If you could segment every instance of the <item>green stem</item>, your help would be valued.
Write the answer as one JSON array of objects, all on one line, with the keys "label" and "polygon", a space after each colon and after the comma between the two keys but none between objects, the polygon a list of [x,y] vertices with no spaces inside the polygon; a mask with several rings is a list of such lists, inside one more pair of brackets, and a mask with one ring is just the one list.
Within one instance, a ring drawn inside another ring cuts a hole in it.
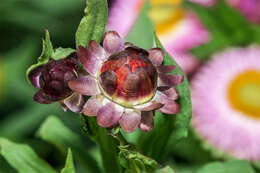
[{"label": "green stem", "polygon": [[119,163],[117,155],[118,153],[117,142],[113,137],[109,135],[106,129],[98,126],[96,122],[96,118],[94,117],[90,117],[82,116],[83,127],[84,129],[87,133],[90,138],[95,142],[96,142],[100,149],[103,165],[106,173],[120,173],[120,170]]}]

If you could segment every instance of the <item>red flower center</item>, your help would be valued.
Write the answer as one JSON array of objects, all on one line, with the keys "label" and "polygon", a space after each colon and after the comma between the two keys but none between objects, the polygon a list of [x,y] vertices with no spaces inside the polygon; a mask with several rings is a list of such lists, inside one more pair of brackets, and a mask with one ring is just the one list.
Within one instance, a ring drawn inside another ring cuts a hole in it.
[{"label": "red flower center", "polygon": [[101,68],[99,82],[104,92],[104,94],[117,103],[126,106],[131,106],[144,103],[150,100],[153,96],[157,86],[157,81],[158,75],[156,69],[151,62],[148,57],[149,53],[142,49],[131,47],[129,47],[124,50],[118,53],[110,56],[107,61],[104,62]]}]

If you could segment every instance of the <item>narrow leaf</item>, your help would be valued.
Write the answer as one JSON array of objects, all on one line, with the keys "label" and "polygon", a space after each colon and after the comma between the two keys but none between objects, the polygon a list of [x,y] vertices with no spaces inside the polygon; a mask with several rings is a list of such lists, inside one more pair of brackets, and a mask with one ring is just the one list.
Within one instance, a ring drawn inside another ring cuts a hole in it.
[{"label": "narrow leaf", "polygon": [[181,109],[179,113],[175,115],[168,115],[156,112],[155,121],[155,127],[151,132],[147,133],[143,133],[139,138],[139,147],[143,152],[144,154],[149,156],[157,160],[161,160],[165,155],[169,149],[168,147],[169,139],[172,139],[171,144],[176,144],[181,138],[187,137],[188,133],[188,128],[191,117],[191,104],[189,86],[188,80],[178,64],[174,60],[165,50],[159,40],[157,36],[154,36],[155,40],[156,46],[160,48],[164,51],[164,65],[175,65],[176,69],[171,73],[185,76],[184,77],[184,81],[180,84],[175,87],[178,91],[179,95],[178,103],[180,104]]},{"label": "narrow leaf", "polygon": [[75,173],[75,170],[73,161],[73,157],[70,147],[68,150],[67,157],[66,161],[65,166],[62,170],[61,173]]},{"label": "narrow leaf", "polygon": [[57,117],[53,116],[49,116],[47,119],[41,126],[37,133],[38,136],[42,139],[54,145],[64,153],[66,153],[67,148],[71,148],[75,156],[75,159],[79,161],[85,169],[89,172],[94,172],[92,173],[101,172],[94,158],[89,155],[88,151],[82,142],[79,136],[73,132],[62,123]]},{"label": "narrow leaf", "polygon": [[77,48],[80,45],[86,47],[88,43],[90,40],[94,40],[98,42],[98,44],[101,40],[104,32],[108,15],[108,11],[107,2],[106,0],[87,0],[86,3],[85,15],[82,19],[78,27],[76,34],[76,44]]},{"label": "narrow leaf", "polygon": [[5,158],[10,165],[15,168],[18,172],[23,173],[46,173],[46,172],[50,173],[54,173],[56,172],[53,168],[52,169],[48,163],[38,157],[38,156],[28,145],[22,144],[17,144],[10,141],[4,138],[0,138],[1,155]]},{"label": "narrow leaf", "polygon": [[42,52],[39,58],[38,57],[38,61],[37,63],[32,65],[27,69],[26,74],[27,80],[30,84],[29,76],[30,72],[34,69],[48,62],[51,57],[52,59],[52,57],[54,53],[53,47],[51,42],[50,40],[50,36],[48,30],[46,30],[45,40],[42,40]]}]

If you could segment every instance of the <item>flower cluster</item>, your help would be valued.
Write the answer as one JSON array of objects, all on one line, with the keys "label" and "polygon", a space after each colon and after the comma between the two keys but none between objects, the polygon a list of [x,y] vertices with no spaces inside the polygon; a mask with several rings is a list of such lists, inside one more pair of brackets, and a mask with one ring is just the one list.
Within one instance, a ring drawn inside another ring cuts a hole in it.
[{"label": "flower cluster", "polygon": [[[64,106],[75,112],[81,112],[85,115],[90,116],[96,116],[98,124],[103,127],[108,128],[114,127],[118,124],[127,132],[131,132],[138,127],[144,131],[150,131],[153,127],[153,123],[154,111],[157,110],[166,114],[175,114],[179,112],[180,108],[175,101],[178,97],[177,91],[174,87],[183,81],[183,76],[169,74],[175,69],[175,65],[163,66],[164,53],[161,49],[157,48],[146,50],[137,47],[130,43],[123,43],[118,33],[114,31],[110,31],[105,34],[103,42],[103,47],[93,40],[89,42],[87,49],[79,45],[76,53],[71,54],[67,58],[59,60],[51,60],[46,64],[35,69],[29,74],[30,82],[40,90],[34,96],[35,101],[46,104],[56,101],[60,101]],[[79,65],[77,64],[78,58],[88,74],[86,76],[79,72]],[[85,104],[81,95],[91,96]]]}]

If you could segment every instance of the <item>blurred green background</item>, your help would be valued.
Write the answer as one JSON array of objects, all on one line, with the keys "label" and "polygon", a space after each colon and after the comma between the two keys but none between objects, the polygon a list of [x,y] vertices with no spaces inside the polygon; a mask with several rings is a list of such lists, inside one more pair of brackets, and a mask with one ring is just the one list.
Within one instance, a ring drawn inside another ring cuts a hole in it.
[{"label": "blurred green background", "polygon": [[[26,82],[25,73],[26,69],[35,62],[41,51],[41,38],[43,38],[45,29],[48,29],[51,35],[51,40],[54,47],[75,47],[75,32],[82,17],[85,6],[85,0],[1,0],[0,5],[0,113],[0,137],[4,137],[16,142],[29,144],[38,154],[42,158],[47,161],[54,167],[58,169],[62,168],[64,164],[66,153],[63,146],[55,146],[42,139],[44,135],[35,135],[40,126],[49,115],[56,115],[68,129],[60,132],[64,137],[63,140],[73,138],[75,143],[68,143],[76,152],[76,163],[79,159],[81,164],[77,164],[77,172],[85,172],[87,163],[91,166],[91,162],[89,156],[93,157],[100,165],[100,157],[94,144],[81,132],[80,117],[72,113],[65,113],[59,108],[58,104],[44,105],[39,104],[33,101],[33,96],[36,90]],[[201,19],[204,25],[209,29],[212,39],[208,44],[199,47],[192,50],[192,53],[202,60],[207,60],[212,53],[223,49],[230,46],[237,45],[243,46],[254,43],[260,43],[260,31],[259,26],[250,23],[237,12],[222,4],[213,9],[208,9],[200,6],[187,3],[186,6],[195,11]],[[191,136],[184,140],[170,152],[165,164],[177,165],[177,172],[187,173],[192,172],[202,165],[213,160],[219,160],[212,157],[210,153],[199,148],[200,142]],[[16,172],[1,155],[0,158],[0,172]],[[55,130],[63,129],[62,125]]]}]

